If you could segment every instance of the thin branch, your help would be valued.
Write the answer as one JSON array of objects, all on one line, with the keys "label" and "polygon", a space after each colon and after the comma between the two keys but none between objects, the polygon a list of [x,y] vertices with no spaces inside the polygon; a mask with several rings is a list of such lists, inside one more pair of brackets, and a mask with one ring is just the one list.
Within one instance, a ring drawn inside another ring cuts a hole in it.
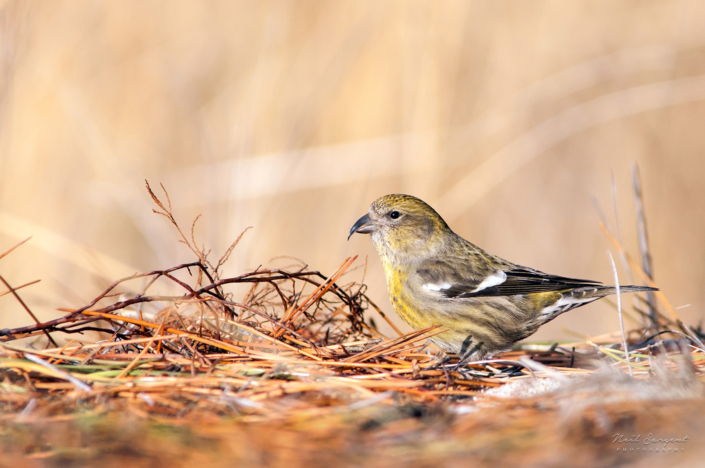
[{"label": "thin branch", "polygon": [[[0,280],[8,289],[15,297],[22,306],[30,316],[37,324],[41,323],[30,309],[17,293],[15,289],[12,288],[2,276],[0,276]],[[54,346],[58,346],[56,343],[47,331],[44,331],[44,333],[48,339]]]},{"label": "thin branch", "polygon": [[33,237],[31,236],[21,241],[17,244],[5,252],[1,254],[0,255],[0,259],[1,259],[23,244],[30,240]]},{"label": "thin branch", "polygon": [[[608,251],[608,254],[613,272],[616,292],[617,300],[617,304],[620,326],[622,337],[623,345],[625,353],[625,357],[628,364],[629,364],[629,349],[627,343],[622,312],[621,296],[618,275],[616,267],[611,252]],[[633,372],[631,366],[628,365],[630,375],[633,378]]]},{"label": "thin branch", "polygon": [[[634,197],[637,220],[637,226],[640,250],[642,261],[642,269],[649,279],[653,280],[653,273],[652,258],[649,249],[648,238],[643,199],[640,174],[637,164],[633,162],[632,169],[632,173]],[[658,325],[656,311],[656,303],[654,293],[649,291],[647,294],[647,301],[649,308],[649,313],[652,324],[658,331]]]}]

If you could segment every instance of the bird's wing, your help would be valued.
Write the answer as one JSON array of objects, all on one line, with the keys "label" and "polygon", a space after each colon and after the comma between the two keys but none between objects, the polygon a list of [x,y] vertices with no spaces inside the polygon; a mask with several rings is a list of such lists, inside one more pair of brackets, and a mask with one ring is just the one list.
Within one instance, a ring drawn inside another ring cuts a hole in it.
[{"label": "bird's wing", "polygon": [[416,270],[415,279],[424,289],[447,298],[464,298],[519,295],[552,291],[556,291],[588,286],[596,286],[602,283],[594,281],[570,278],[547,274],[533,269],[516,265],[511,265],[504,268],[488,268],[482,271],[471,269],[462,263],[454,262],[435,261],[430,264]]}]

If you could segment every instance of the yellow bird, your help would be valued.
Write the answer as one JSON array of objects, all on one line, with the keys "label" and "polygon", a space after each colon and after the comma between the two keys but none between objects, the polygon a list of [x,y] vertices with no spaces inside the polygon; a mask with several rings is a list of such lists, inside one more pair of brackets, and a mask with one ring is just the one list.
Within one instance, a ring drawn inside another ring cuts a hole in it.
[{"label": "yellow bird", "polygon": [[[542,325],[563,313],[616,292],[615,287],[602,285],[598,282],[550,275],[537,270],[512,263],[485,251],[454,233],[436,211],[420,199],[407,195],[394,194],[381,197],[372,203],[368,213],[359,219],[350,230],[348,239],[355,233],[370,234],[383,266],[391,301],[396,312],[407,324],[418,329],[440,324],[446,330],[430,340],[448,352],[459,354],[463,361],[486,359],[497,353],[511,349],[514,343],[531,335]],[[620,292],[634,292],[656,290],[646,286],[620,286]]]}]

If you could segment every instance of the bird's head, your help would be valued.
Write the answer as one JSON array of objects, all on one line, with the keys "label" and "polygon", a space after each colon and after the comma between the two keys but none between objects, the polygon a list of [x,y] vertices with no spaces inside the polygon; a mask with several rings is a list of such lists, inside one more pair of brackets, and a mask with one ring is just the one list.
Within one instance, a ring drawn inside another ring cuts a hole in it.
[{"label": "bird's head", "polygon": [[410,195],[390,194],[379,198],[372,203],[367,214],[360,218],[350,230],[348,239],[355,233],[371,234],[372,239],[378,253],[397,257],[408,255],[419,257],[432,252],[443,243],[444,236],[450,231],[449,227],[436,211],[423,201]]}]

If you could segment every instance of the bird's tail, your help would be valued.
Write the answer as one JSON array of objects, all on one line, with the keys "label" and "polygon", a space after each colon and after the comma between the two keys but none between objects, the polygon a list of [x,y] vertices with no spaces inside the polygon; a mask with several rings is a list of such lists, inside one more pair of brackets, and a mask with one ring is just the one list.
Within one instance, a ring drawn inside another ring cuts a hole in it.
[{"label": "bird's tail", "polygon": [[[613,286],[600,286],[594,285],[592,286],[582,286],[568,290],[562,293],[562,297],[559,300],[542,310],[542,317],[548,321],[563,313],[573,309],[592,302],[609,295],[616,294],[617,288]],[[659,290],[656,288],[641,286],[627,285],[619,287],[620,294],[623,293],[651,291]]]},{"label": "bird's tail", "polygon": [[[623,293],[641,292],[654,291],[658,291],[658,288],[646,286],[624,285],[626,286],[620,286],[619,289],[620,294]],[[602,297],[609,295],[616,294],[617,292],[617,288],[613,286],[606,286],[597,288],[598,290],[596,294],[600,295]]]},{"label": "bird's tail", "polygon": [[[570,296],[576,299],[595,300],[610,295],[617,294],[617,288],[613,286],[589,286],[587,287],[582,287],[576,288],[570,291]],[[620,294],[623,293],[641,292],[652,291],[658,291],[658,288],[646,286],[624,285],[619,287]]]}]

